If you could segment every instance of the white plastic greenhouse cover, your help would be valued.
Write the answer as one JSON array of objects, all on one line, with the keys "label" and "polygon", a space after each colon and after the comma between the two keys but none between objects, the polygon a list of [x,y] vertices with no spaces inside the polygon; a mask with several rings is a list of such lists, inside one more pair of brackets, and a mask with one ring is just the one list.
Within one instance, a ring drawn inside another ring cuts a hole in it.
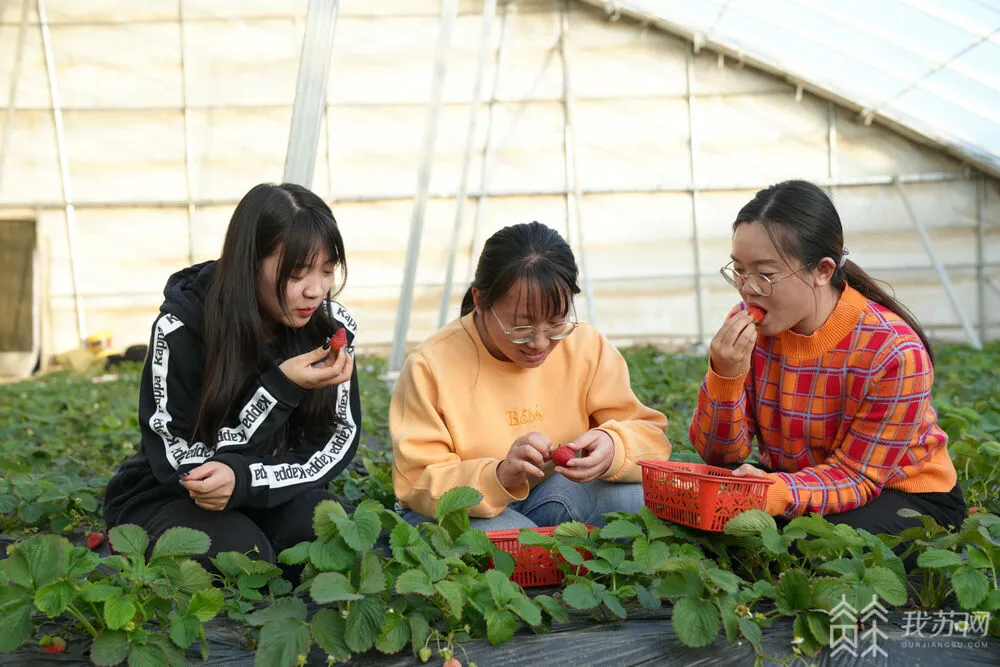
[{"label": "white plastic greenhouse cover", "polygon": [[671,32],[687,35],[698,45],[719,46],[802,83],[859,106],[863,119],[882,118],[909,129],[984,169],[1000,176],[1000,0],[728,0],[583,0],[589,4],[603,7],[612,18],[620,13],[652,21]]}]

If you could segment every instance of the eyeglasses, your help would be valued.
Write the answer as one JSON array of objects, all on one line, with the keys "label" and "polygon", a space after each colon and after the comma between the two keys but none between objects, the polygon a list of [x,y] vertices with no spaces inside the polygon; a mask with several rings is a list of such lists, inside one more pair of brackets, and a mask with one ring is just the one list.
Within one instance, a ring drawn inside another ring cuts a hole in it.
[{"label": "eyeglasses", "polygon": [[757,296],[768,297],[773,293],[774,284],[813,266],[813,264],[806,265],[797,270],[777,278],[772,278],[767,275],[760,273],[740,272],[731,266],[733,262],[731,262],[719,270],[722,275],[728,283],[738,290],[742,290],[744,285],[748,286]]},{"label": "eyeglasses", "polygon": [[574,320],[569,320],[557,323],[548,327],[538,328],[527,326],[518,326],[508,329],[500,319],[491,305],[489,309],[510,341],[515,344],[525,344],[531,341],[540,333],[544,333],[549,340],[560,340],[569,336],[580,323],[576,320],[575,305],[573,308]]}]

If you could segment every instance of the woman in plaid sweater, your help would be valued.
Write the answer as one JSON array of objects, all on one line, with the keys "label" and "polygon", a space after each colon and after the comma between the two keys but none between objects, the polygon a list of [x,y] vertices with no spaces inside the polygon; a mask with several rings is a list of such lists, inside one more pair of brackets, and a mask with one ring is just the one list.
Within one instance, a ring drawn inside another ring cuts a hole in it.
[{"label": "woman in plaid sweater", "polygon": [[706,463],[732,466],[746,460],[756,437],[761,467],[745,463],[734,470],[737,475],[762,475],[774,480],[768,491],[766,509],[771,515],[788,518],[816,512],[830,520],[879,533],[895,533],[918,522],[897,515],[899,509],[910,508],[933,517],[943,526],[960,525],[967,513],[943,431],[930,404],[934,362],[926,336],[912,315],[846,256],[840,217],[824,190],[806,181],[787,181],[762,190],[740,211],[733,226],[732,260],[721,272],[743,297],[710,343],[710,363],[690,426],[690,439]]}]

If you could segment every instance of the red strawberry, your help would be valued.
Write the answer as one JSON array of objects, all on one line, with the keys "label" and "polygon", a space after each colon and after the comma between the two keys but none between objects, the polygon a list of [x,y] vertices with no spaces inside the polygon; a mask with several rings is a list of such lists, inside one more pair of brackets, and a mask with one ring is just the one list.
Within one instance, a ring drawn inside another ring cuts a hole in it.
[{"label": "red strawberry", "polygon": [[62,637],[54,636],[47,645],[43,647],[43,652],[53,654],[61,654],[65,653],[66,647],[66,642]]},{"label": "red strawberry", "polygon": [[462,663],[458,659],[454,658],[450,658],[443,663],[442,667],[462,667]]},{"label": "red strawberry", "polygon": [[88,535],[87,541],[87,548],[91,550],[96,550],[103,544],[104,540],[104,535],[99,532],[93,532]]},{"label": "red strawberry", "polygon": [[346,329],[340,328],[330,337],[329,341],[331,350],[335,353],[347,345],[347,340]]},{"label": "red strawberry", "polygon": [[759,307],[754,305],[750,305],[747,309],[748,314],[750,315],[756,325],[759,325],[765,317],[765,311]]},{"label": "red strawberry", "polygon": [[567,464],[571,459],[576,458],[576,452],[571,448],[564,445],[556,449],[552,456],[552,460],[556,466],[562,467],[566,467]]}]

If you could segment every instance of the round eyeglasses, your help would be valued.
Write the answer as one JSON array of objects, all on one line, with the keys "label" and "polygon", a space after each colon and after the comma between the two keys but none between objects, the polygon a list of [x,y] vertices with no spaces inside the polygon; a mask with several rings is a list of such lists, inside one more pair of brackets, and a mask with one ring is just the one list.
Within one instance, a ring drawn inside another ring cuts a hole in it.
[{"label": "round eyeglasses", "polygon": [[772,278],[762,273],[741,272],[732,267],[732,261],[720,269],[720,273],[729,284],[741,292],[746,285],[757,296],[766,297],[771,296],[775,284],[814,265],[812,264],[804,266],[797,270],[776,278]]},{"label": "round eyeglasses", "polygon": [[[553,324],[547,327],[538,328],[529,326],[516,326],[508,329],[500,319],[491,305],[489,309],[510,341],[515,344],[525,344],[531,341],[540,333],[544,333],[549,340],[560,340],[569,336],[578,326],[579,322],[575,320],[569,320]],[[574,305],[574,318],[576,314]]]}]

